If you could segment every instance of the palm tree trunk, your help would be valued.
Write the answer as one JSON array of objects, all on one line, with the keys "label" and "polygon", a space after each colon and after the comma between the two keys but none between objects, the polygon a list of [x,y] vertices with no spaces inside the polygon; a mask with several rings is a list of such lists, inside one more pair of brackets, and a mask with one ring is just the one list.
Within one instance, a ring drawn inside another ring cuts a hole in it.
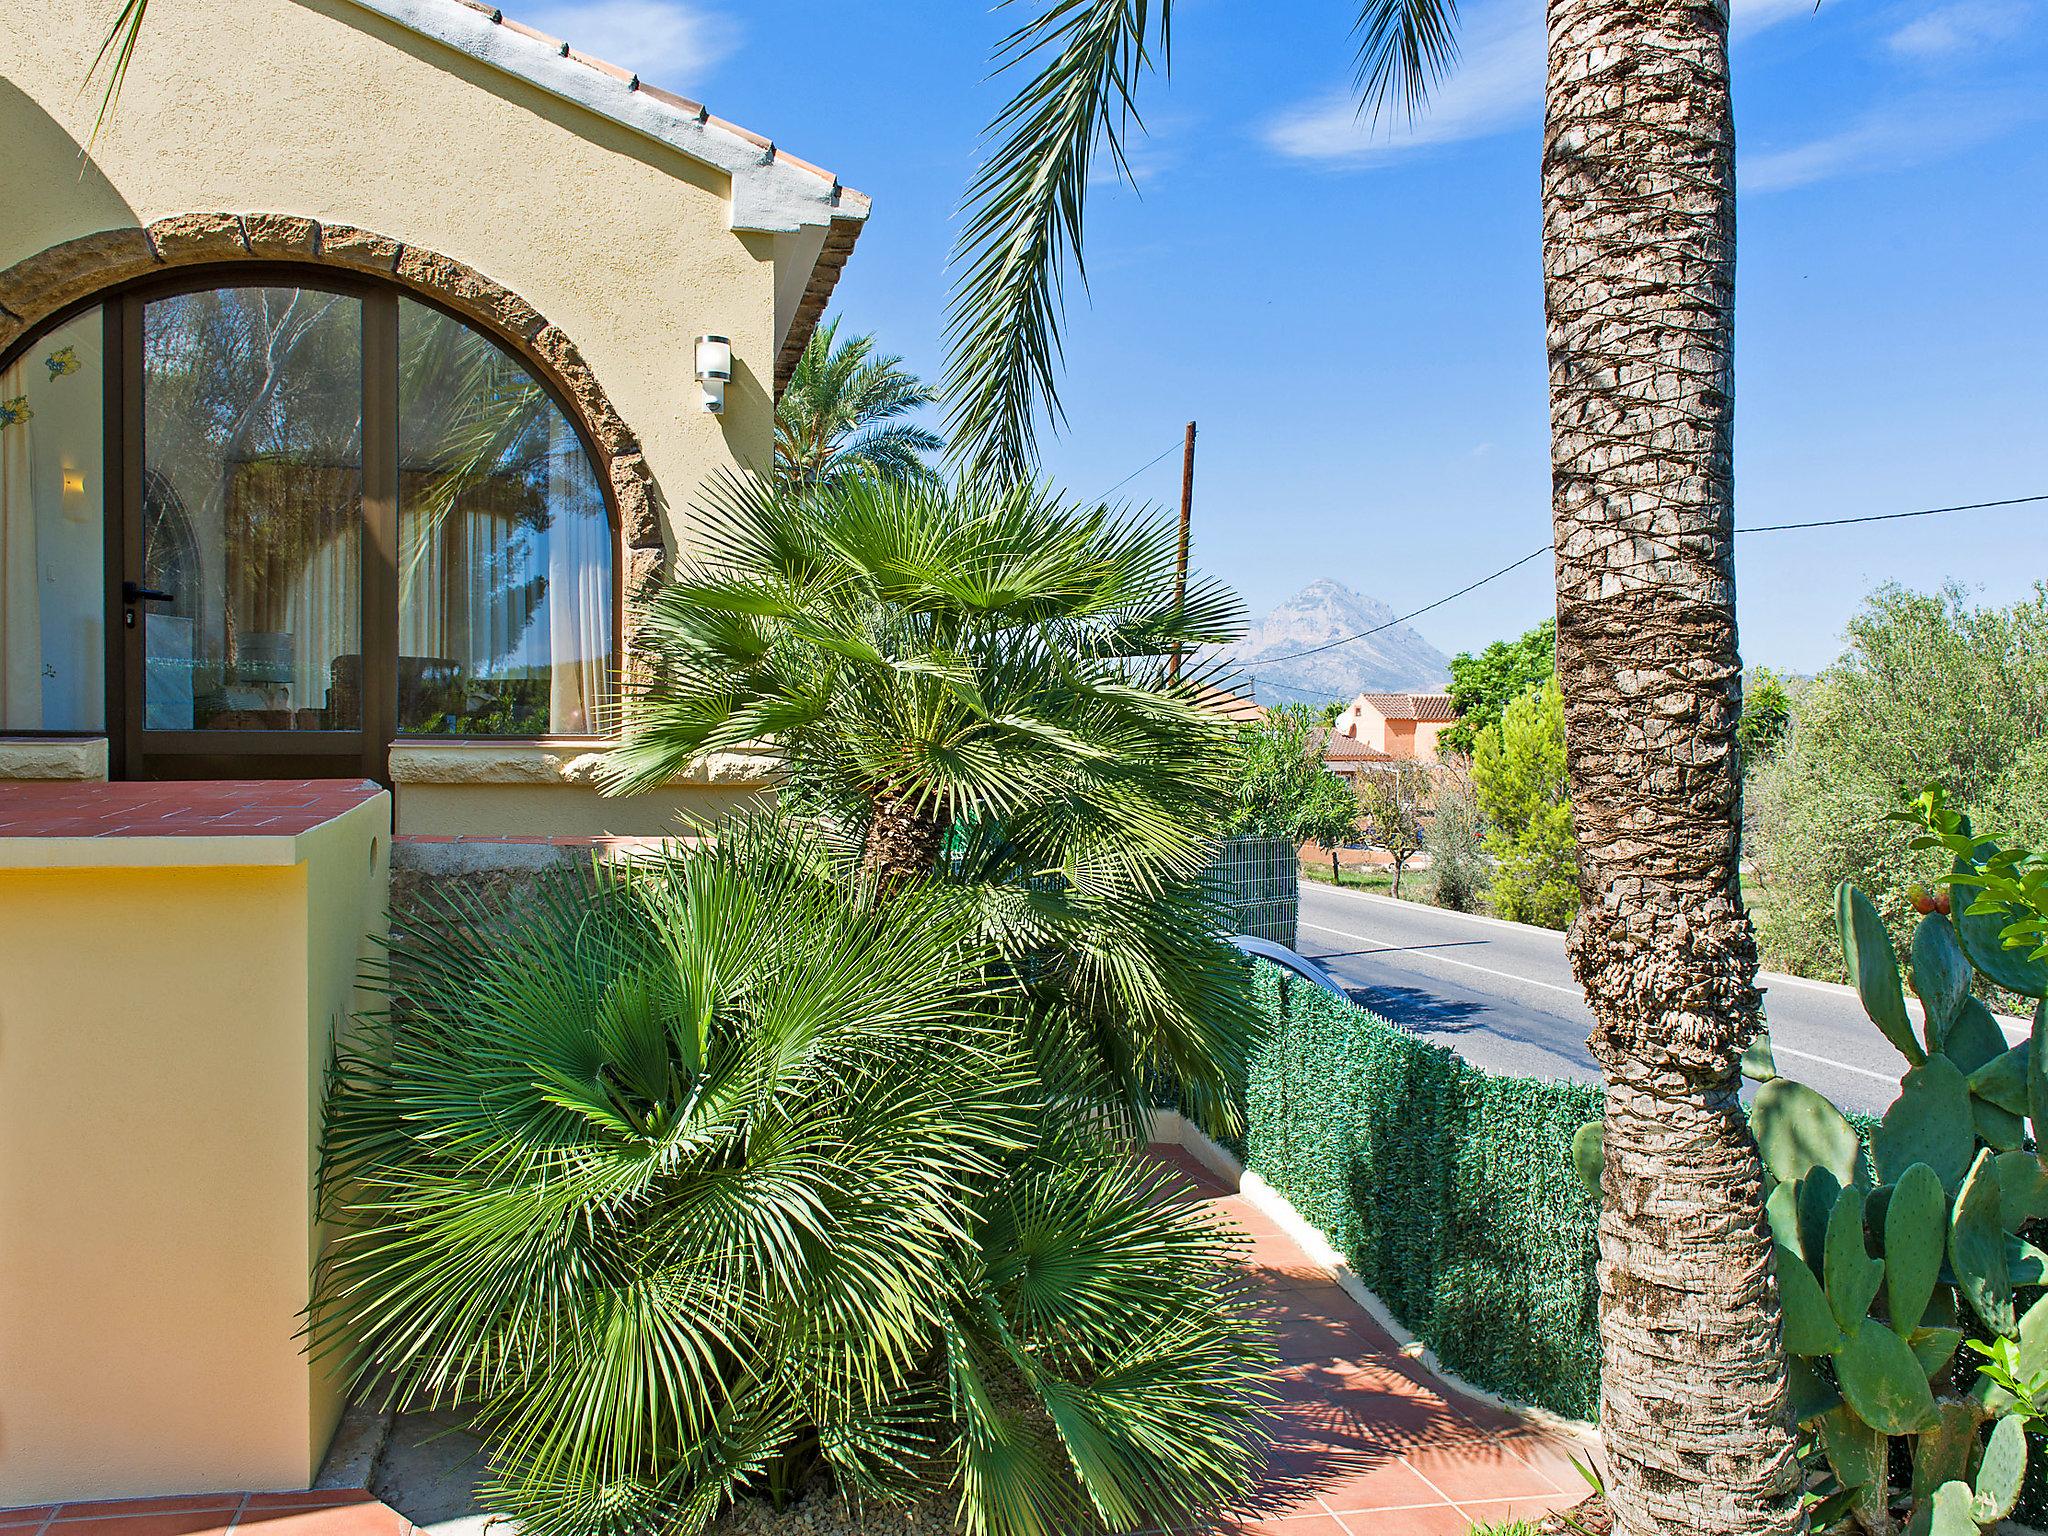
[{"label": "palm tree trunk", "polygon": [[940,820],[906,798],[886,790],[875,794],[862,862],[863,871],[887,888],[929,875],[935,867],[942,848],[946,828]]},{"label": "palm tree trunk", "polygon": [[1543,173],[1545,291],[1551,376],[1559,675],[1564,692],[1582,900],[1569,945],[1596,1022],[1590,1045],[1606,1071],[1605,1174],[1599,1233],[1603,1425],[1610,1501],[1622,1536],[1795,1532],[1802,1528],[1778,1305],[1762,1211],[1760,1160],[1737,1098],[1739,1053],[1760,1022],[1753,937],[1738,892],[1740,785],[1734,735],[1740,690],[1732,548],[1734,166],[1727,52],[1727,0],[1548,0],[1549,70]]}]

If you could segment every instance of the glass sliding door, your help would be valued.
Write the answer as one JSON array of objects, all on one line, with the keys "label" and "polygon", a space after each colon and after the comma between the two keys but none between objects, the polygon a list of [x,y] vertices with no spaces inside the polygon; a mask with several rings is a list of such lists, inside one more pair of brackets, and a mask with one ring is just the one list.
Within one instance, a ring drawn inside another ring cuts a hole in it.
[{"label": "glass sliding door", "polygon": [[128,626],[141,629],[133,746],[150,776],[203,775],[252,753],[290,756],[315,772],[356,772],[365,761],[365,562],[364,299],[352,294],[307,287],[248,286],[173,293],[140,304],[140,485],[130,488],[129,505],[139,524],[139,575],[124,584]]},{"label": "glass sliding door", "polygon": [[513,347],[388,284],[268,264],[231,276],[195,269],[131,285],[62,313],[0,354],[0,734],[106,735],[114,778],[389,776],[389,749],[400,737],[538,742],[603,738],[618,728],[618,531],[608,477],[559,395]]},{"label": "glass sliding door", "polygon": [[398,730],[406,735],[598,737],[613,729],[614,642],[612,532],[602,488],[579,439],[548,392],[522,364],[494,342],[447,315],[405,298],[399,300]]},{"label": "glass sliding door", "polygon": [[103,418],[106,384],[101,314],[96,308],[51,330],[0,372],[0,732],[96,733],[105,729],[106,593]]}]

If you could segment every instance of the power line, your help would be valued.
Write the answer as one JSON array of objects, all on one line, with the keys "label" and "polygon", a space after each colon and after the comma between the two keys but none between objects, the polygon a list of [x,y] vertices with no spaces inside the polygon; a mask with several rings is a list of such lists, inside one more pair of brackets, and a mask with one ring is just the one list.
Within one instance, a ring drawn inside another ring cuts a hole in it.
[{"label": "power line", "polygon": [[[1735,528],[1734,533],[1743,534],[1814,529],[1926,517],[1942,514],[2048,502],[2048,493],[1908,511]],[[1502,577],[1555,548],[1549,542],[1517,560],[1433,602],[1370,629],[1294,653],[1256,658],[1255,665],[1268,665],[1299,659],[1367,638],[1407,622]]]},{"label": "power line", "polygon": [[2048,501],[2048,493],[1999,500],[1890,513],[1810,521],[1740,527],[1735,530],[1738,534],[1809,529],[1917,518],[1956,512],[2007,507]]},{"label": "power line", "polygon": [[1244,675],[1254,694],[1261,688],[1269,688],[1291,693],[1321,701],[1327,701],[1335,697],[1329,690],[1313,690],[1268,679],[1261,679],[1257,674],[1248,672]]},{"label": "power line", "polygon": [[1096,501],[1106,501],[1110,495],[1173,453],[1183,449],[1183,440],[1177,439],[1160,453],[1092,499]]},{"label": "power line", "polygon": [[1298,659],[1366,638],[1403,624],[1497,579],[1549,552],[1553,546],[1546,544],[1511,563],[1471,583],[1428,604],[1365,631],[1293,653],[1257,658],[1255,664],[1266,665]]}]

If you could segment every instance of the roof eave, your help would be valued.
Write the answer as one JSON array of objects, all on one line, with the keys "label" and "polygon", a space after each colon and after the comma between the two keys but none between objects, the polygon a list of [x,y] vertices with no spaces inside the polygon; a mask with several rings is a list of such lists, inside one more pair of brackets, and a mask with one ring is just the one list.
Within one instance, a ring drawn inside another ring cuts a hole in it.
[{"label": "roof eave", "polygon": [[780,398],[816,328],[864,224],[865,205],[859,218],[835,219],[829,227],[806,286],[778,352],[774,370],[774,395]]},{"label": "roof eave", "polygon": [[644,84],[629,71],[579,53],[564,43],[512,21],[479,0],[342,0],[348,4],[438,42],[473,59],[613,121],[731,177],[730,227],[737,231],[784,233],[804,228],[858,223],[867,216],[870,201],[809,162],[778,151],[772,141],[711,115],[701,104]]}]

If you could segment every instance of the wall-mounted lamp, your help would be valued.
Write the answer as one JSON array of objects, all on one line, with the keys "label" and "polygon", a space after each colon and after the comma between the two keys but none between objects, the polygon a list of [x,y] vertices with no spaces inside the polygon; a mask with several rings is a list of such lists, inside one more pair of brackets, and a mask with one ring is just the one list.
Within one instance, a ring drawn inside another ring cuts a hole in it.
[{"label": "wall-mounted lamp", "polygon": [[728,337],[708,334],[695,338],[695,375],[701,386],[701,406],[706,413],[723,414],[725,387],[732,377],[731,343]]},{"label": "wall-mounted lamp", "polygon": [[75,521],[84,521],[88,514],[85,492],[85,478],[82,469],[63,468],[60,473],[60,504],[66,516]]}]

